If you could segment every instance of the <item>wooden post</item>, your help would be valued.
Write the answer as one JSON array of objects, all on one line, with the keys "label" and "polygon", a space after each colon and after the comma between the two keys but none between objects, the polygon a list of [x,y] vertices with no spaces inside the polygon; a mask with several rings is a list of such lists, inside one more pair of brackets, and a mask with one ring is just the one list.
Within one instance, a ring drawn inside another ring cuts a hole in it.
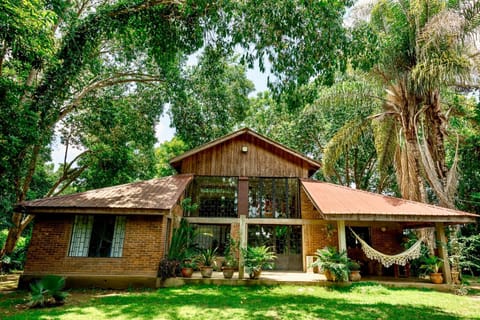
[{"label": "wooden post", "polygon": [[447,284],[451,284],[452,282],[450,266],[448,256],[447,244],[447,240],[445,235],[444,224],[442,223],[435,223],[436,233],[436,237],[439,244],[438,250],[440,258],[443,259],[442,271],[445,281]]},{"label": "wooden post", "polygon": [[339,220],[337,221],[338,235],[338,240],[339,252],[343,251],[347,249],[346,242],[345,222],[344,220]]},{"label": "wooden post", "polygon": [[247,229],[246,216],[244,215],[240,215],[240,220],[239,235],[240,241],[239,246],[240,250],[239,259],[239,279],[243,279],[244,277],[244,260],[242,252],[242,250],[246,249],[247,245]]}]

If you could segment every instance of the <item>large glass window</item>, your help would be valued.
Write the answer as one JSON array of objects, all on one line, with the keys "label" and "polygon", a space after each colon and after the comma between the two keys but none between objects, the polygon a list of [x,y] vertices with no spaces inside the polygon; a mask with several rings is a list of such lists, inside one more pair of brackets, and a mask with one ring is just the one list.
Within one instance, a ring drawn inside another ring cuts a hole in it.
[{"label": "large glass window", "polygon": [[238,194],[237,190],[238,186],[238,178],[234,177],[222,177],[200,176],[196,176],[187,193],[187,197],[190,197],[194,203],[198,205],[198,210],[191,212],[187,212],[184,214],[188,217],[237,217],[237,204]]},{"label": "large glass window", "polygon": [[196,230],[196,235],[195,242],[201,250],[208,249],[213,249],[217,248],[217,255],[223,255],[230,235],[230,225],[224,225],[202,224],[192,224]]},{"label": "large glass window", "polygon": [[75,216],[69,252],[69,256],[84,257],[122,257],[123,245],[125,234],[125,226],[126,218],[123,216],[104,216],[82,215]]},{"label": "large glass window", "polygon": [[248,246],[259,246],[264,245],[272,248],[276,254],[282,254],[286,255],[297,254],[301,254],[302,250],[302,226],[297,226],[281,225],[277,226],[265,225],[249,225],[248,230]]},{"label": "large glass window", "polygon": [[249,218],[300,218],[298,206],[298,179],[294,178],[249,178],[248,184],[249,188],[248,198],[249,204]]}]

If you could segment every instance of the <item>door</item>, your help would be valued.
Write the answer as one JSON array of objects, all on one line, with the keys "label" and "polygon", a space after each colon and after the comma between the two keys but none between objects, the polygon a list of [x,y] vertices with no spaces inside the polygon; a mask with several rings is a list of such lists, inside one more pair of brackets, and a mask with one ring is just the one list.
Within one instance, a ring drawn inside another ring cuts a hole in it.
[{"label": "door", "polygon": [[303,267],[302,260],[302,227],[295,225],[248,225],[248,246],[259,246],[264,245],[271,247],[276,254],[277,258],[275,262],[274,270],[279,270],[302,271]]}]

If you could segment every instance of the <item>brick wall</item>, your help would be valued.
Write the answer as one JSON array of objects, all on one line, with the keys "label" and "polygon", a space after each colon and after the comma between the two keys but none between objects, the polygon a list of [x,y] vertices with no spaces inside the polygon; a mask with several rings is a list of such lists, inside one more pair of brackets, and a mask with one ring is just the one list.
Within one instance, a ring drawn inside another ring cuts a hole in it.
[{"label": "brick wall", "polygon": [[327,221],[323,220],[320,213],[315,208],[303,189],[301,187],[300,201],[301,199],[301,213],[303,219],[315,219],[314,224],[310,221],[306,221],[303,227],[303,253],[304,257],[308,255],[314,255],[317,249],[323,248],[326,246],[333,246],[338,247],[338,240],[337,225],[335,221]]},{"label": "brick wall", "polygon": [[162,236],[164,232],[162,226],[165,219],[161,216],[127,216],[125,238],[122,257],[114,258],[68,257],[68,251],[74,216],[37,216],[27,257],[24,273],[32,275],[53,274],[74,274],[111,275],[130,275],[156,277],[159,263],[164,254],[165,243]]}]

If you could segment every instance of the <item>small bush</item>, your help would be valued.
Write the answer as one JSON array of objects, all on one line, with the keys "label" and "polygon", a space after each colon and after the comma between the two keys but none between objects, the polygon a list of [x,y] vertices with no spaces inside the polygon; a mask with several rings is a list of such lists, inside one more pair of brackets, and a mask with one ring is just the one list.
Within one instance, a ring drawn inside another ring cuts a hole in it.
[{"label": "small bush", "polygon": [[62,291],[65,285],[65,279],[62,277],[53,275],[49,275],[34,283],[30,284],[30,289],[31,289],[29,305],[31,307],[42,307],[56,305],[62,305],[69,293]]}]

